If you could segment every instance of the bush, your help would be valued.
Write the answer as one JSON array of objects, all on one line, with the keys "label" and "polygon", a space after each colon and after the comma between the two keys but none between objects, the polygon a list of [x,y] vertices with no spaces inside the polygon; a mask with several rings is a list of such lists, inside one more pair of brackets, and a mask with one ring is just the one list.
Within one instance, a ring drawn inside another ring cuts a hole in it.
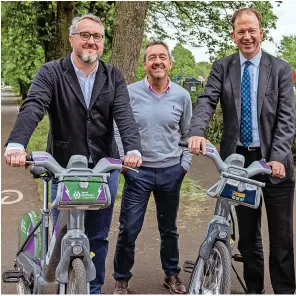
[{"label": "bush", "polygon": [[213,114],[208,127],[205,135],[208,140],[214,144],[216,144],[220,143],[223,131],[223,122],[222,111],[220,103],[219,103],[214,114]]}]

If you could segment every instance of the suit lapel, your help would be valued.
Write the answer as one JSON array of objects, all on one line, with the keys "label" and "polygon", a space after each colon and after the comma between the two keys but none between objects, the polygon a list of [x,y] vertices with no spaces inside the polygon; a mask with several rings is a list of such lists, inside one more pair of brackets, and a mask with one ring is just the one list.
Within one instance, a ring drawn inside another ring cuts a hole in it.
[{"label": "suit lapel", "polygon": [[81,104],[82,104],[85,109],[87,109],[87,108],[83,95],[78,79],[71,61],[70,55],[68,55],[65,59],[63,63],[64,70],[63,74],[69,85]]},{"label": "suit lapel", "polygon": [[257,113],[258,123],[259,121],[260,115],[262,110],[263,102],[265,98],[266,89],[268,84],[268,80],[270,76],[271,70],[271,66],[269,62],[268,61],[267,55],[266,53],[262,51],[262,54],[259,69],[258,87],[257,90]]},{"label": "suit lapel", "polygon": [[234,55],[229,67],[231,83],[233,92],[236,110],[238,121],[240,125],[241,113],[241,69],[239,57],[238,53]]},{"label": "suit lapel", "polygon": [[99,64],[95,79],[93,88],[90,103],[89,108],[90,110],[97,99],[103,87],[106,80],[106,76],[103,72],[104,69],[102,61],[99,61]]}]

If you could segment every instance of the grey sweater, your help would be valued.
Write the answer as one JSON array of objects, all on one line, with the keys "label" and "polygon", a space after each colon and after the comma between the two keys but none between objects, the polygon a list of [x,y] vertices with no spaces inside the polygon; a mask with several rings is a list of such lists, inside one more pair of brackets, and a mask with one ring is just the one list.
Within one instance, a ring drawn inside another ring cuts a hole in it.
[{"label": "grey sweater", "polygon": [[[187,139],[192,113],[192,108],[190,95],[185,89],[174,83],[171,83],[171,86],[164,94],[158,95],[154,92],[145,84],[145,79],[128,86],[131,107],[138,127],[141,139],[143,166],[153,168],[162,168],[171,166],[181,162],[184,169],[188,170],[190,166],[192,156],[186,148],[182,148],[178,146],[178,141]],[[119,134],[116,130],[115,138],[118,145],[121,157],[124,156]]]}]

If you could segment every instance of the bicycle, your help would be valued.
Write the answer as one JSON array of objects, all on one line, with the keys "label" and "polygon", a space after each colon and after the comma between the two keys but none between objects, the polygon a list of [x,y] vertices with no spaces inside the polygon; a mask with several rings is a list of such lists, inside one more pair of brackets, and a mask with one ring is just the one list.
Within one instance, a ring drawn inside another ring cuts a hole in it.
[{"label": "bicycle", "polygon": [[[248,291],[232,264],[232,258],[236,261],[242,262],[242,257],[238,254],[232,255],[235,237],[235,225],[233,215],[234,205],[241,205],[250,207],[254,209],[258,208],[262,195],[262,188],[266,184],[249,178],[259,174],[265,174],[269,175],[272,173],[271,169],[264,160],[256,161],[251,164],[248,168],[244,168],[244,156],[237,154],[232,154],[223,162],[215,146],[207,143],[205,155],[213,160],[220,174],[220,180],[206,191],[210,197],[217,198],[213,218],[209,223],[205,238],[200,247],[198,257],[195,262],[189,261],[185,261],[184,266],[184,271],[192,273],[191,274],[188,290],[188,294],[230,294],[231,290],[231,268],[233,268],[245,292]],[[188,142],[179,142],[179,146],[188,147]]]},{"label": "bicycle", "polygon": [[[111,158],[102,158],[93,169],[89,169],[87,158],[81,155],[75,155],[71,157],[66,168],[62,168],[50,154],[45,152],[32,152],[27,158],[26,165],[32,164],[30,171],[34,178],[41,178],[43,185],[43,206],[40,220],[36,212],[30,211],[22,217],[19,227],[19,249],[17,253],[13,270],[4,271],[2,275],[3,282],[10,283],[17,283],[17,294],[89,294],[89,282],[95,278],[96,273],[90,252],[89,241],[84,232],[84,210],[99,210],[107,207],[112,203],[108,185],[108,178],[111,170],[132,169],[122,165],[120,160]],[[48,194],[49,182],[53,177],[58,178],[58,191],[56,200],[51,206],[59,209],[60,213],[49,244],[49,224],[50,210],[48,206]]]}]

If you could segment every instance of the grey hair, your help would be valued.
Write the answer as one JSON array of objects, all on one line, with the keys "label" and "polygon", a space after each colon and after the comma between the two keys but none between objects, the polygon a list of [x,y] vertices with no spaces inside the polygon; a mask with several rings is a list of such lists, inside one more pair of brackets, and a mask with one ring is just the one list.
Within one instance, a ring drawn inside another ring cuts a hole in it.
[{"label": "grey hair", "polygon": [[172,59],[170,50],[169,49],[168,45],[164,42],[160,40],[153,40],[155,41],[151,41],[147,43],[145,47],[143,60],[144,62],[146,61],[147,53],[147,49],[152,46],[157,45],[161,45],[165,47],[168,53],[169,58],[170,60]]},{"label": "grey hair", "polygon": [[79,17],[74,17],[71,24],[69,28],[69,35],[72,36],[76,31],[78,23],[84,19],[90,19],[100,24],[102,28],[103,32],[103,36],[105,36],[105,29],[103,24],[100,18],[99,17],[92,14],[86,14]]}]

